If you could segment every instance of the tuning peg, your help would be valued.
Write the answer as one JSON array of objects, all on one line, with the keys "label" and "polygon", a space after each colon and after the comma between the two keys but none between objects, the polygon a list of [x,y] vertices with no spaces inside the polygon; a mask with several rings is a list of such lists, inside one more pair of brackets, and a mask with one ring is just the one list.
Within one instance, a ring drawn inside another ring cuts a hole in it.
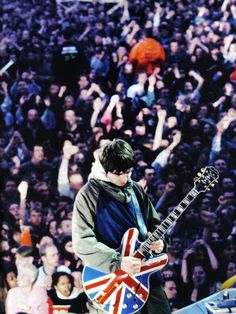
[{"label": "tuning peg", "polygon": [[199,172],[197,174],[197,176],[201,177],[199,176],[203,175]]},{"label": "tuning peg", "polygon": [[209,185],[212,187],[214,187],[216,185],[213,183]]},{"label": "tuning peg", "polygon": [[203,173],[204,171],[204,169],[202,167],[200,171]]}]

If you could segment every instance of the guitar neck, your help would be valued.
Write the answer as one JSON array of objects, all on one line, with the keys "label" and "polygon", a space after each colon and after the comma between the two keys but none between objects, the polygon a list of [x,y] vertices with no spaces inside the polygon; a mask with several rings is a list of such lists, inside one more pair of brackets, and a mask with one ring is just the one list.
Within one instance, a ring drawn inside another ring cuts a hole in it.
[{"label": "guitar neck", "polygon": [[173,210],[167,217],[157,228],[147,240],[143,242],[140,248],[140,251],[145,255],[149,253],[151,244],[155,241],[156,241],[163,237],[163,236],[172,225],[174,224],[187,208],[189,204],[193,202],[199,193],[196,189],[193,188],[185,197]]}]

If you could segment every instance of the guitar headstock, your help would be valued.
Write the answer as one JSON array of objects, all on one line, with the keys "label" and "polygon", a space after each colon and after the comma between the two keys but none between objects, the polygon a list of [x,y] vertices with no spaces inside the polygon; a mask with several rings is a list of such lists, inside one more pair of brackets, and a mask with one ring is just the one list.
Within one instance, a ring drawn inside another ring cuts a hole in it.
[{"label": "guitar headstock", "polygon": [[219,173],[214,167],[208,166],[206,167],[201,169],[201,170],[194,179],[194,187],[199,193],[202,192],[209,191],[211,187],[214,187],[214,183],[219,181],[217,181],[219,177]]}]

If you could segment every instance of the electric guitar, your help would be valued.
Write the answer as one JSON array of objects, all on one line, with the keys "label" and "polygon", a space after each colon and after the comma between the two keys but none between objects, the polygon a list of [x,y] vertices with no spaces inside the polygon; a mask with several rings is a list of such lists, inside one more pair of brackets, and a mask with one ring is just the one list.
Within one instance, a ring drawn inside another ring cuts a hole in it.
[{"label": "electric guitar", "polygon": [[169,215],[145,241],[141,243],[137,240],[139,232],[136,228],[132,228],[126,231],[123,237],[120,248],[117,251],[123,256],[133,256],[142,259],[141,269],[139,273],[131,275],[123,270],[119,269],[112,273],[105,273],[91,267],[85,266],[82,277],[84,289],[87,295],[94,305],[104,313],[115,314],[131,314],[140,310],[147,300],[149,295],[149,278],[151,274],[162,269],[168,263],[168,256],[164,253],[154,256],[150,254],[150,247],[153,242],[162,238],[169,228],[173,225],[186,209],[195,199],[200,193],[210,190],[219,177],[218,171],[212,167],[204,167],[194,180],[194,186],[181,202],[177,205]]}]

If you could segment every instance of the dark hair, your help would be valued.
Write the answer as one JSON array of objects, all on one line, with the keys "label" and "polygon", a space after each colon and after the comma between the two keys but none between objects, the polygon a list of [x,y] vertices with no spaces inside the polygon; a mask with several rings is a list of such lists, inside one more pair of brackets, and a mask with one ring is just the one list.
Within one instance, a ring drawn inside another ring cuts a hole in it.
[{"label": "dark hair", "polygon": [[71,284],[71,292],[74,286],[74,280],[73,276],[66,272],[62,271],[57,271],[59,272],[55,272],[52,276],[52,285],[53,287],[58,284],[59,278],[63,276],[67,276]]},{"label": "dark hair", "polygon": [[118,173],[125,171],[133,167],[134,165],[134,152],[132,148],[128,143],[123,140],[119,139],[116,139],[111,142],[107,144],[104,148],[100,157],[100,161],[106,173],[110,171],[110,172],[114,172],[115,171]]},{"label": "dark hair", "polygon": [[22,256],[23,257],[28,257],[32,256],[33,257],[34,255],[34,251],[33,247],[29,246],[21,246],[17,249],[16,253]]}]

